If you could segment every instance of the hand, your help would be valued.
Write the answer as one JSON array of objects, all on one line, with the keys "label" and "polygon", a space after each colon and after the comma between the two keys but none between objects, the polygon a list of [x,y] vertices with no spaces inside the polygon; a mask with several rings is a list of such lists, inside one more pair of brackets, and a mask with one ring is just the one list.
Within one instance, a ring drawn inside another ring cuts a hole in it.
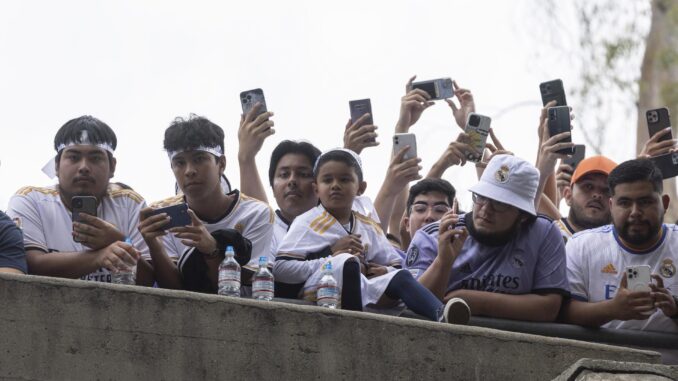
[{"label": "hand", "polygon": [[459,221],[459,216],[452,211],[448,212],[441,218],[439,227],[438,248],[438,254],[441,258],[450,259],[453,263],[461,252],[463,246],[465,241],[468,236],[468,232],[465,227],[454,227]]},{"label": "hand", "polygon": [[473,96],[470,90],[466,89],[460,88],[457,83],[453,80],[454,94],[459,102],[460,106],[458,108],[451,99],[445,99],[446,103],[448,104],[452,111],[453,116],[458,126],[464,131],[469,113],[475,112],[475,105]]},{"label": "hand", "polygon": [[419,89],[412,89],[412,84],[417,75],[415,75],[409,79],[406,85],[406,95],[401,98],[400,116],[396,126],[396,132],[408,132],[409,128],[417,122],[424,110],[433,105],[435,103],[430,100],[430,96],[426,91]]},{"label": "hand", "polygon": [[653,274],[652,277],[656,282],[656,284],[651,284],[650,286],[652,290],[651,294],[655,301],[654,306],[662,310],[666,317],[675,318],[678,314],[678,307],[675,300],[670,292],[664,287],[664,283],[662,278],[658,274]]},{"label": "hand", "polygon": [[253,160],[261,148],[265,139],[275,133],[274,127],[274,123],[270,118],[275,114],[272,112],[266,112],[257,116],[258,111],[264,106],[260,103],[256,103],[253,107],[246,115],[241,115],[240,125],[238,132],[239,149],[238,154],[238,159],[242,161]]},{"label": "hand", "polygon": [[131,270],[136,264],[140,257],[140,253],[131,245],[125,242],[117,241],[99,250],[92,252],[96,256],[96,265],[101,268],[105,268],[112,272],[117,272],[120,270]]},{"label": "hand", "polygon": [[511,151],[506,150],[495,134],[493,128],[490,128],[489,133],[492,143],[486,143],[482,158],[477,164],[476,162],[476,167],[484,170],[490,160],[496,155],[506,154],[509,155],[514,155]]},{"label": "hand", "polygon": [[456,140],[450,143],[438,162],[444,163],[445,167],[448,168],[454,165],[465,165],[467,161],[467,154],[471,153],[479,157],[483,154],[471,146],[470,138],[466,133],[462,132],[458,136]]},{"label": "hand", "polygon": [[367,275],[366,275],[368,279],[380,276],[385,274],[389,272],[388,271],[387,267],[371,263],[369,263],[367,267]]},{"label": "hand", "polygon": [[100,218],[81,213],[80,216],[83,222],[73,222],[73,230],[72,235],[76,241],[93,250],[99,250],[117,241],[122,241],[126,238],[124,234],[117,229],[116,226]]},{"label": "hand", "polygon": [[392,159],[387,171],[382,188],[387,189],[389,195],[397,195],[411,182],[422,178],[419,172],[422,168],[420,164],[421,160],[420,158],[412,158],[405,160],[402,159],[411,147],[407,145],[400,150]]},{"label": "hand", "polygon": [[361,258],[364,252],[364,247],[360,239],[361,234],[351,234],[341,238],[330,248],[333,256],[343,253],[348,253]]},{"label": "hand", "polygon": [[540,117],[540,125],[538,129],[540,133],[540,150],[537,157],[537,164],[536,166],[543,178],[547,177],[555,171],[555,165],[557,160],[566,158],[568,154],[556,153],[560,150],[574,147],[574,142],[559,142],[562,140],[572,135],[570,131],[563,132],[551,137],[548,128],[547,111],[550,106],[549,105],[555,104],[555,101],[551,101],[543,108]]},{"label": "hand", "polygon": [[571,185],[571,180],[574,170],[570,165],[561,163],[556,171],[556,184],[558,192],[561,196],[563,194],[563,190]]},{"label": "hand", "polygon": [[407,210],[405,212],[400,220],[399,226],[399,230],[401,245],[401,249],[405,251],[408,249],[411,242],[411,236],[407,229],[408,226],[407,221]]},{"label": "hand", "polygon": [[162,213],[153,215],[152,213],[154,209],[150,207],[146,207],[140,211],[140,220],[138,228],[145,242],[149,245],[158,238],[167,234],[163,227],[169,223],[171,219],[166,213]]},{"label": "hand", "polygon": [[643,148],[639,154],[637,158],[648,158],[657,156],[669,153],[678,152],[678,148],[677,144],[678,140],[674,139],[670,139],[665,141],[659,141],[662,137],[671,135],[671,127],[668,127],[654,134],[644,145]]},{"label": "hand", "polygon": [[192,223],[190,226],[176,227],[169,230],[175,237],[180,238],[182,243],[187,246],[195,248],[204,254],[212,254],[218,247],[216,240],[210,233],[190,208],[187,212],[191,218]]},{"label": "hand", "polygon": [[613,308],[614,319],[619,320],[646,320],[655,310],[654,300],[650,292],[631,292],[627,287],[627,281],[625,276],[622,276],[622,280],[618,289],[614,297],[611,301]]},{"label": "hand", "polygon": [[344,147],[353,151],[358,154],[360,154],[364,148],[378,146],[379,144],[376,140],[377,135],[375,131],[378,127],[370,124],[365,124],[366,122],[371,116],[370,114],[365,114],[353,123],[349,120],[345,128],[344,137]]}]

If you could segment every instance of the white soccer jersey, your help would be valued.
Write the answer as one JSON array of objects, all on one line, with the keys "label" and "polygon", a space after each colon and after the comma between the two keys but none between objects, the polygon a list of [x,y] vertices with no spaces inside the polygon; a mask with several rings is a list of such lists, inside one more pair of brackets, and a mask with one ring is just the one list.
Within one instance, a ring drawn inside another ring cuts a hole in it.
[{"label": "white soccer jersey", "polygon": [[[568,275],[572,295],[575,299],[593,302],[600,302],[613,298],[624,274],[625,266],[649,265],[652,273],[659,274],[662,278],[665,286],[673,295],[678,294],[678,274],[676,274],[676,262],[678,262],[678,226],[666,223],[663,227],[662,238],[655,246],[643,252],[638,252],[624,246],[618,237],[612,225],[605,226],[577,233],[566,244]],[[612,321],[602,327],[667,332],[678,333],[678,322],[665,316],[659,309],[646,320]]]},{"label": "white soccer jersey", "polygon": [[[258,257],[267,255],[270,264],[274,260],[270,248],[273,229],[274,214],[267,204],[234,190],[228,195],[235,195],[236,199],[229,211],[224,211],[224,216],[217,221],[202,221],[209,232],[225,229],[233,229],[252,242],[251,260],[244,267],[255,272],[258,268]],[[179,268],[192,253],[193,249],[183,244],[180,239],[170,233],[163,237],[163,243],[169,257],[179,261]],[[184,202],[184,195],[177,195],[153,204],[152,207],[157,208],[174,205]]]},{"label": "white soccer jersey", "polygon": [[[18,219],[23,229],[25,250],[34,249],[47,253],[56,252],[80,252],[90,250],[83,245],[74,241],[72,237],[72,214],[62,202],[56,186],[47,187],[25,187],[20,189],[10,200],[7,214],[14,219]],[[146,206],[143,198],[131,190],[122,189],[115,184],[111,184],[106,195],[98,205],[97,217],[114,225],[124,234],[131,239],[135,248],[141,252],[142,256],[148,256],[148,249],[138,229],[139,211]],[[102,268],[80,279],[107,282],[111,282],[111,273],[107,270]]]},{"label": "white soccer jersey", "polygon": [[278,209],[275,213],[275,219],[273,228],[273,232],[271,242],[271,254],[272,258],[275,258],[279,245],[282,241],[288,230],[290,225],[284,217],[282,217],[281,213]]},{"label": "white soccer jersey", "polygon": [[340,254],[332,257],[327,249],[339,239],[350,234],[361,234],[360,238],[365,248],[365,261],[389,267],[389,273],[372,279],[361,276],[361,282],[363,305],[374,304],[379,300],[393,276],[401,266],[401,258],[386,238],[378,223],[354,211],[350,226],[343,227],[321,204],[295,219],[279,246],[274,269],[274,275],[278,281],[292,284],[305,282],[303,293],[306,300],[314,301],[318,283],[322,275],[322,267],[328,260],[332,262],[334,276],[341,287],[343,263],[354,256],[350,254]]}]

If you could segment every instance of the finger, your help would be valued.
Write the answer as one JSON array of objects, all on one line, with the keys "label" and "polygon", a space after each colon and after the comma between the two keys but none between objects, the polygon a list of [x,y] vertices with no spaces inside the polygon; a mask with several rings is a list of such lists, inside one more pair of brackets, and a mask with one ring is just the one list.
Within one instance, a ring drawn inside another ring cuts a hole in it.
[{"label": "finger", "polygon": [[666,135],[670,135],[671,133],[671,127],[666,127],[668,128],[663,129],[652,135],[648,141],[649,142],[656,142]]},{"label": "finger", "polygon": [[458,108],[455,104],[451,99],[445,99],[445,101],[455,114],[458,110]]},{"label": "finger", "polygon": [[151,216],[154,210],[154,209],[150,207],[146,207],[141,210],[140,211],[139,216],[140,214],[140,221],[142,221]]},{"label": "finger", "polygon": [[193,210],[189,209],[188,208],[188,213],[191,219],[192,225],[193,226],[202,226],[202,223]]},{"label": "finger", "polygon": [[574,168],[570,165],[565,163],[561,163],[558,168],[558,171],[563,172],[563,173],[568,175],[573,173],[574,172]]},{"label": "finger", "polygon": [[257,102],[247,114],[246,114],[244,122],[247,123],[251,123],[257,116],[258,111],[264,106],[259,102]]},{"label": "finger", "polygon": [[118,264],[124,263],[135,264],[137,260],[136,252],[133,248],[127,245],[129,247],[123,247],[120,242],[119,245],[113,247],[113,252],[117,257],[119,259]]},{"label": "finger", "polygon": [[89,215],[89,214],[82,213],[81,212],[80,217],[87,225],[93,226],[99,228],[104,228],[107,224],[102,220],[94,216]]},{"label": "finger", "polygon": [[456,195],[453,200],[452,211],[455,214],[457,214],[459,209],[458,206],[458,201],[456,197]]},{"label": "finger", "polygon": [[657,274],[653,274],[652,273],[651,278],[654,279],[658,288],[664,288],[664,282],[662,278]]},{"label": "finger", "polygon": [[489,130],[490,137],[495,146],[500,150],[505,150],[504,146],[503,145],[497,137],[494,132],[494,130],[495,129],[491,128]]},{"label": "finger", "polygon": [[405,145],[407,146],[402,147],[394,157],[392,160],[392,165],[403,162],[403,158],[406,153],[411,147],[409,145]]},{"label": "finger", "polygon": [[192,233],[175,233],[174,236],[181,239],[186,239],[198,242],[200,241],[201,236],[200,234]]},{"label": "finger", "polygon": [[255,118],[252,124],[255,126],[257,126],[267,121],[272,117],[274,116],[274,113],[270,111],[259,114],[259,115]]},{"label": "finger", "polygon": [[412,84],[414,80],[415,80],[417,76],[415,75],[413,75],[408,81],[406,84],[405,91],[405,93],[408,93],[412,88]]},{"label": "finger", "polygon": [[165,233],[163,228],[170,222],[170,220],[169,215],[161,220],[157,221],[153,223],[147,224],[144,225],[139,227],[141,231],[146,233],[155,232],[160,232],[164,233],[162,235],[166,234]]},{"label": "finger", "polygon": [[428,94],[424,91],[420,89],[415,89],[407,95],[404,99],[405,102],[409,102],[414,101],[421,103],[423,103],[427,102],[428,98],[427,97]]},{"label": "finger", "polygon": [[351,118],[349,118],[345,127],[345,131],[348,131],[352,125],[352,121]]}]

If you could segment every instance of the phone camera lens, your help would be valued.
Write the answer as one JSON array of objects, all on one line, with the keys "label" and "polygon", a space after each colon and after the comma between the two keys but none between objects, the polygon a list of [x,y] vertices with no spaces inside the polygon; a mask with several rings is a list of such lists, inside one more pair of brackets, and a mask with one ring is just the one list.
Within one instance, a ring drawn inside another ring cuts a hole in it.
[{"label": "phone camera lens", "polygon": [[473,127],[478,127],[480,123],[480,117],[476,115],[471,115],[469,118],[469,125]]},{"label": "phone camera lens", "polygon": [[548,92],[549,91],[551,90],[551,86],[550,85],[546,85],[545,88]]}]

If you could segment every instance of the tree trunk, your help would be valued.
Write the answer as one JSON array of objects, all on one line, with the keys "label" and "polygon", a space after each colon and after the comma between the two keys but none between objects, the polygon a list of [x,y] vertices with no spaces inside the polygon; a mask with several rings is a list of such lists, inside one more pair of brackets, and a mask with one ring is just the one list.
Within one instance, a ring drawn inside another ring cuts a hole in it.
[{"label": "tree trunk", "polygon": [[[639,153],[648,137],[648,131],[645,114],[647,110],[663,107],[668,107],[673,120],[672,125],[674,138],[678,137],[676,125],[678,118],[678,0],[652,0],[652,14],[650,30],[646,40],[646,48],[641,68],[641,76],[639,86],[639,94],[636,153]],[[676,178],[664,180],[664,193],[671,197],[671,202],[665,217],[665,222],[675,223],[678,219],[678,199],[676,189]]]}]

